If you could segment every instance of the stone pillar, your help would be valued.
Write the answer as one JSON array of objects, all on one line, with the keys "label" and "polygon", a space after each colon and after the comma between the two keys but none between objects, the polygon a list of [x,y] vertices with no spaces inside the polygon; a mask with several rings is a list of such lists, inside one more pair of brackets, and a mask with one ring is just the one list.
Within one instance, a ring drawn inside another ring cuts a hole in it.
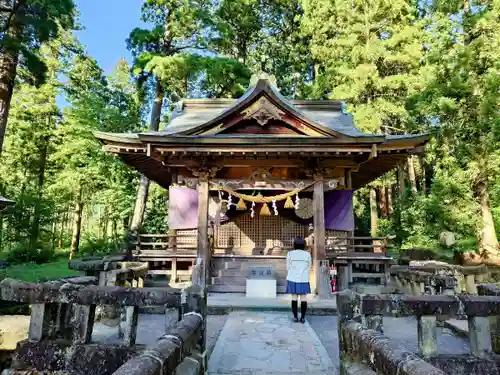
[{"label": "stone pillar", "polygon": [[468,317],[468,326],[469,338],[471,350],[471,354],[475,356],[482,357],[486,356],[492,352],[492,347],[490,327],[489,325],[490,323],[488,317]]},{"label": "stone pillar", "polygon": [[338,267],[339,277],[339,283],[338,290],[340,291],[345,290],[349,288],[349,282],[348,265],[344,266]]},{"label": "stone pillar", "polygon": [[319,270],[319,282],[317,286],[318,295],[323,298],[326,298],[331,296],[331,290],[330,277],[329,272],[328,261],[320,261]]},{"label": "stone pillar", "polygon": [[466,292],[470,294],[477,295],[478,293],[476,284],[475,279],[475,275],[471,274],[473,275],[465,275],[465,282]]},{"label": "stone pillar", "polygon": [[136,341],[139,310],[138,306],[128,306],[124,309],[126,310],[125,316],[126,315],[125,321],[124,336],[124,346],[134,346]]},{"label": "stone pillar", "polygon": [[74,314],[73,321],[74,319],[73,330],[73,342],[79,344],[88,344],[91,340],[92,332],[93,328],[95,313],[96,305],[74,305]]},{"label": "stone pillar", "polygon": [[[325,246],[325,228],[324,205],[324,185],[322,176],[315,176],[316,181],[314,185],[313,200],[313,213],[314,233],[313,262],[313,267],[315,282],[315,287],[312,293],[318,293],[318,286],[321,280],[319,272],[320,262],[321,261],[326,259]],[[319,296],[323,298],[328,296]]]},{"label": "stone pillar", "polygon": [[48,303],[44,304],[33,304],[31,307],[31,315],[29,328],[28,335],[29,340],[36,341],[40,341],[48,337],[53,336],[57,324],[58,312],[59,308],[58,304],[52,303]]},{"label": "stone pillar", "polygon": [[437,346],[437,321],[436,316],[419,316],[417,319],[417,326],[418,338],[419,352],[422,356],[427,357],[433,357],[438,355]]},{"label": "stone pillar", "polygon": [[383,333],[383,316],[381,315],[366,315],[364,319],[363,325],[368,329],[371,329],[381,333]]}]

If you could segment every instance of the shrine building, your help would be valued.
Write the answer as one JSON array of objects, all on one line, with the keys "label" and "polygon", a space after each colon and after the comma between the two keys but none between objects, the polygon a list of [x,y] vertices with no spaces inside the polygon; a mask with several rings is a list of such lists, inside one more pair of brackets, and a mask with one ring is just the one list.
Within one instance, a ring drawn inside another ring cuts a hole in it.
[{"label": "shrine building", "polygon": [[[314,244],[311,250],[315,269],[327,256],[327,249],[354,236],[353,192],[405,162],[409,155],[422,153],[429,135],[395,135],[367,134],[356,129],[352,116],[346,112],[341,101],[325,100],[291,100],[283,97],[269,76],[262,74],[254,79],[245,94],[240,99],[187,99],[181,102],[163,131],[119,134],[98,132],[94,135],[103,142],[105,150],[119,156],[124,162],[169,191],[169,233],[140,234],[134,254],[138,259],[150,261],[151,273],[167,273],[174,279],[190,276],[189,266],[198,264],[202,281],[214,292],[244,292],[249,265],[274,265],[278,292],[285,292],[285,257],[295,237],[314,235]],[[313,288],[317,276],[312,276]]]}]

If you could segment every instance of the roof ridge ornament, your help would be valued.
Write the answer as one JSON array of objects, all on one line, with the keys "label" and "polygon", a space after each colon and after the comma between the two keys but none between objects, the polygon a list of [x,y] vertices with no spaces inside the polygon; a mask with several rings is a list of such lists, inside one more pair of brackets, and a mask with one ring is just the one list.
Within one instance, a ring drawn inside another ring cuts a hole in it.
[{"label": "roof ridge ornament", "polygon": [[267,124],[269,120],[273,119],[277,120],[281,120],[286,113],[282,111],[272,103],[264,96],[245,109],[240,113],[244,115],[243,119],[252,119],[256,120],[259,125],[263,126]]},{"label": "roof ridge ornament", "polygon": [[262,71],[260,71],[257,73],[252,75],[250,81],[250,86],[255,86],[259,80],[265,80],[267,81],[278,90],[277,85],[276,77],[275,76]]}]

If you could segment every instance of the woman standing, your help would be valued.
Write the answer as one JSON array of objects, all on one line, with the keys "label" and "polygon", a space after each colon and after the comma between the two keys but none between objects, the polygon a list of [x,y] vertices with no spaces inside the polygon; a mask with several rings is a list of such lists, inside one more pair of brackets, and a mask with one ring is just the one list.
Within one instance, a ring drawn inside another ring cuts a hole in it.
[{"label": "woman standing", "polygon": [[291,305],[294,318],[294,322],[298,322],[298,302],[299,296],[301,303],[301,315],[300,322],[304,324],[307,307],[306,295],[311,292],[309,281],[309,275],[312,263],[310,254],[305,250],[306,244],[304,238],[298,236],[294,241],[294,250],[288,252],[287,257],[287,286],[286,293],[292,294],[292,300]]}]

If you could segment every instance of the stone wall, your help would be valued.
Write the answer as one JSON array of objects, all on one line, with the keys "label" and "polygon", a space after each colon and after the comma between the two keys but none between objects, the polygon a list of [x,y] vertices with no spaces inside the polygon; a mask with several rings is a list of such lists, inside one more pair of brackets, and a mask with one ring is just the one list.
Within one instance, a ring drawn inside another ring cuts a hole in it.
[{"label": "stone wall", "polygon": [[[493,353],[490,323],[490,317],[500,315],[500,296],[482,296],[460,295],[455,296],[439,295],[424,295],[420,296],[402,295],[361,295],[348,290],[337,294],[337,304],[339,315],[340,354],[342,362],[362,364],[378,374],[389,375],[432,375],[473,373],[477,375],[485,375],[500,374],[496,364],[500,362],[500,357]],[[443,356],[438,353],[437,340],[437,323],[441,316],[453,317],[466,315],[469,327],[470,355],[451,355]],[[414,354],[395,346],[391,340],[383,334],[383,316],[415,316],[417,320],[417,329],[419,353]]]},{"label": "stone wall", "polygon": [[[95,276],[75,278],[73,283],[63,280],[38,284],[33,284],[7,278],[0,283],[0,299],[15,302],[28,303],[32,305],[28,339],[18,343],[12,359],[12,371],[67,372],[77,375],[107,375],[112,373],[133,356],[143,349],[135,343],[136,339],[139,308],[146,306],[162,306],[166,308],[178,308],[182,319],[169,335],[173,337],[180,335],[184,343],[183,350],[189,350],[192,338],[185,335],[186,329],[197,336],[193,340],[198,343],[199,337],[204,335],[204,295],[199,288],[191,287],[184,290],[168,288],[135,288],[111,285],[105,286],[88,284],[91,280],[97,283]],[[125,322],[123,332],[123,341],[121,345],[98,345],[91,342],[97,304],[122,308],[125,312]],[[189,316],[183,315],[191,312]]]},{"label": "stone wall", "polygon": [[477,266],[465,266],[451,265],[443,262],[427,261],[412,261],[409,266],[392,266],[390,272],[396,292],[417,295],[430,294],[428,295],[443,294],[450,295],[463,293],[477,295],[478,293],[476,285],[478,281],[488,274],[488,269],[485,265]]}]

